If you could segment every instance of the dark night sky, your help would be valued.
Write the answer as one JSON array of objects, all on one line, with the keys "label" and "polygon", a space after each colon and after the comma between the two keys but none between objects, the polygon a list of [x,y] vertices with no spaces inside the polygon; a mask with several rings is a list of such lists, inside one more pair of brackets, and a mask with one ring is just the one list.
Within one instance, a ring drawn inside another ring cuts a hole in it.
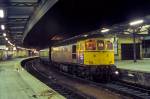
[{"label": "dark night sky", "polygon": [[[80,34],[84,32],[88,32],[94,30],[104,27],[108,27],[114,24],[118,24],[123,22],[127,22],[150,14],[150,0],[59,0],[57,4],[54,5],[38,23],[32,30],[29,34],[26,40],[28,44],[38,46],[49,44],[46,42],[50,42],[51,37],[55,35],[68,36],[68,37]],[[34,39],[32,38],[34,35]]]},{"label": "dark night sky", "polygon": [[[133,19],[137,17],[144,16],[148,14],[150,14],[150,0],[61,0],[54,6],[54,10],[55,10],[57,14],[55,15],[54,13],[56,19],[60,19],[59,22],[63,22],[62,21],[61,19],[65,19],[64,25],[66,23],[72,23],[75,25],[84,24],[92,24],[97,23],[98,26],[112,25],[118,23],[127,21]],[[58,13],[58,17],[57,15]]]}]

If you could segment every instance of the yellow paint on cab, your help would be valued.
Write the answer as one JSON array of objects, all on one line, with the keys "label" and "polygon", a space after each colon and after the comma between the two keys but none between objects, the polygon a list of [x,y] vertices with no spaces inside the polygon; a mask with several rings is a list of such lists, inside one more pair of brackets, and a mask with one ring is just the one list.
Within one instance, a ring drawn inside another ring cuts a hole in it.
[{"label": "yellow paint on cab", "polygon": [[84,64],[87,65],[107,65],[114,64],[114,52],[112,51],[96,51],[88,52],[90,51],[85,51],[84,54]]}]

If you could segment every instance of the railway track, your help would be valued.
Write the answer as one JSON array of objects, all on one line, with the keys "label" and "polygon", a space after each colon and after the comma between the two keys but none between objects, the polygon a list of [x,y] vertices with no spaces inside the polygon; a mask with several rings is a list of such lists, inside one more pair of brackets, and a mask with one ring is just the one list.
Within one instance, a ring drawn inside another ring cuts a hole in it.
[{"label": "railway track", "polygon": [[124,94],[123,95],[132,97],[134,99],[150,99],[150,90],[148,89],[143,88],[139,86],[136,86],[132,84],[127,83],[120,81],[115,81],[107,83],[108,84],[99,83],[91,81],[81,78],[71,75],[67,74],[68,73],[60,72],[63,74],[69,77],[70,77],[81,80],[85,82],[89,82],[87,83],[94,85],[96,88],[97,86],[101,87],[111,90],[120,94]]},{"label": "railway track", "polygon": [[[56,70],[56,72],[59,72],[61,74],[74,79],[87,83],[90,85],[97,87],[101,87],[105,89],[108,89],[112,91],[120,94],[123,95],[131,97],[134,99],[150,99],[150,90],[143,88],[131,85],[123,82],[115,81],[106,84],[100,83],[95,82],[80,78],[73,75],[69,75],[68,73],[61,72]],[[49,87],[54,86],[54,90],[55,88],[57,92],[57,89],[59,93],[59,89],[62,89],[63,90],[62,92],[62,96],[64,94],[65,97],[65,93],[67,97],[72,97],[77,96],[77,94],[80,96],[79,98],[75,98],[77,99],[94,99],[94,97],[89,96],[85,95],[82,93],[78,92],[79,93],[74,94],[75,91],[76,92],[74,89],[70,89],[74,91],[74,92],[70,91],[69,92],[67,88],[67,90],[67,93],[63,87],[56,84],[53,84]],[[37,70],[33,65],[34,63],[31,63],[32,65],[33,66],[29,66],[33,68],[32,69],[34,68],[38,74],[42,75],[46,78],[50,78],[48,74],[46,72],[42,72],[42,73]],[[55,81],[54,77],[53,80],[51,77],[51,80]],[[74,98],[66,98],[69,99],[74,99]],[[72,95],[68,96],[68,93]],[[42,78],[43,81],[46,80]],[[81,95],[83,97],[81,98]],[[65,86],[64,84],[63,86]],[[56,89],[55,87],[56,85]],[[65,91],[64,93],[63,91]],[[73,94],[71,94],[72,92]]]},{"label": "railway track", "polygon": [[27,62],[24,66],[25,69],[33,75],[35,76],[40,80],[56,91],[67,98],[68,99],[95,99],[94,97],[86,95],[83,93],[81,93],[76,90],[72,88],[70,88],[67,86],[63,84],[57,83],[55,78],[50,77],[50,76],[45,73],[40,72],[39,70],[34,67],[34,63],[32,60],[31,62]]},{"label": "railway track", "polygon": [[72,78],[86,82],[88,82],[91,86],[91,84],[95,86],[95,87],[100,86],[98,87],[103,87],[103,88],[111,90],[120,94],[122,94],[126,96],[132,97],[134,99],[150,99],[150,90],[148,89],[147,89],[133,85],[133,84],[126,83],[121,81],[114,81],[106,84],[100,83],[95,82],[91,81],[81,78],[71,75],[67,74],[68,73],[60,72],[63,74],[69,77],[73,77]]}]

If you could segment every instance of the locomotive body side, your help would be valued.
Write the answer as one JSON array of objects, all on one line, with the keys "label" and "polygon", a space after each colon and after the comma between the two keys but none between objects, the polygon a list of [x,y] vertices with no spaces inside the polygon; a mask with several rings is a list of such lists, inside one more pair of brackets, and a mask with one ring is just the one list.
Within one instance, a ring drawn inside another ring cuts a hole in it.
[{"label": "locomotive body side", "polygon": [[71,63],[69,64],[73,63],[76,63],[76,59],[74,59],[74,57],[73,48],[74,44],[70,44],[70,45],[61,46],[57,47],[52,47],[51,57],[52,61],[56,62],[65,63]]}]

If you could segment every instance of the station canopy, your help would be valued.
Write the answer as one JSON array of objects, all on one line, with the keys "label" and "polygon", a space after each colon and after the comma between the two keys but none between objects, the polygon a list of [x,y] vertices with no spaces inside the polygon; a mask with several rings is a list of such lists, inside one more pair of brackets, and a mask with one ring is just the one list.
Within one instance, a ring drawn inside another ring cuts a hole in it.
[{"label": "station canopy", "polygon": [[[43,16],[45,12],[44,11],[47,11],[49,7],[43,11],[42,12],[44,6],[49,3],[47,2],[50,0],[0,0],[0,45],[5,45],[10,46],[8,45],[19,46],[23,46],[23,39],[26,31],[27,31],[32,28],[35,23]],[[53,4],[52,2],[51,4]],[[40,16],[39,14],[40,12]],[[38,15],[38,19],[37,17]]]}]

